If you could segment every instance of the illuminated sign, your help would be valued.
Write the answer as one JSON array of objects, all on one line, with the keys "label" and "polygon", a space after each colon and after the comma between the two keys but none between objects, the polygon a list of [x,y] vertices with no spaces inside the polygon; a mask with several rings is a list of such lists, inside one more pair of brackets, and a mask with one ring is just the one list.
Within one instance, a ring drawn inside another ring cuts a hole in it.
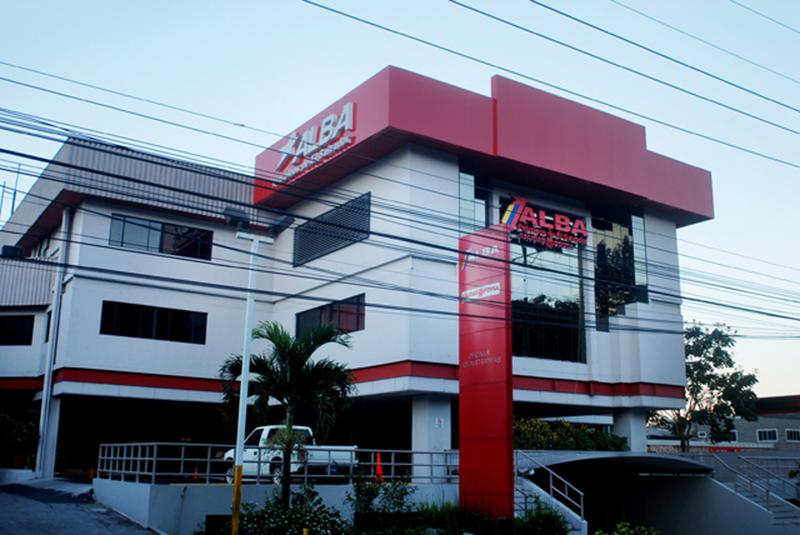
[{"label": "illuminated sign", "polygon": [[309,127],[301,133],[295,132],[287,138],[286,144],[278,150],[281,154],[275,167],[275,171],[282,172],[283,176],[275,180],[282,181],[288,180],[308,171],[334,156],[345,148],[354,143],[356,137],[352,134],[355,126],[355,110],[353,102],[346,102],[339,113],[332,113],[323,118],[320,124]]},{"label": "illuminated sign", "polygon": [[584,219],[573,217],[559,212],[542,209],[537,209],[529,205],[526,198],[515,197],[514,201],[508,205],[500,223],[508,225],[519,241],[543,246],[549,249],[567,249],[587,244],[588,233]]}]

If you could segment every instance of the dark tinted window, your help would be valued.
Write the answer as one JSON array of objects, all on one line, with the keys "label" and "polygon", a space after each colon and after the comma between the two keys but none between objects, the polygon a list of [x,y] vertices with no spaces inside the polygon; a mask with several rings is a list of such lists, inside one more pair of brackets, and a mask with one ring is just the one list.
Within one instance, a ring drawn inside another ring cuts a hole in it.
[{"label": "dark tinted window", "polygon": [[162,223],[134,217],[119,215],[112,215],[109,241],[111,245],[194,258],[211,260],[211,244],[213,240],[213,231],[168,223]]},{"label": "dark tinted window", "polygon": [[365,295],[361,294],[344,300],[334,302],[296,314],[296,334],[299,338],[314,327],[325,324],[331,324],[341,332],[347,333],[365,329]]},{"label": "dark tinted window", "polygon": [[108,301],[104,301],[102,311],[100,333],[103,334],[201,344],[205,344],[207,317],[207,313]]},{"label": "dark tinted window", "polygon": [[367,193],[297,227],[294,236],[294,265],[298,266],[367,238],[370,231],[370,194]]},{"label": "dark tinted window", "polygon": [[608,330],[607,316],[624,313],[626,303],[647,302],[647,277],[644,236],[644,219],[638,216],[628,216],[623,223],[597,218],[592,221],[595,252],[595,298],[598,330]]},{"label": "dark tinted window", "polygon": [[32,343],[34,320],[34,315],[10,315],[8,316],[0,316],[0,345],[31,345]]}]

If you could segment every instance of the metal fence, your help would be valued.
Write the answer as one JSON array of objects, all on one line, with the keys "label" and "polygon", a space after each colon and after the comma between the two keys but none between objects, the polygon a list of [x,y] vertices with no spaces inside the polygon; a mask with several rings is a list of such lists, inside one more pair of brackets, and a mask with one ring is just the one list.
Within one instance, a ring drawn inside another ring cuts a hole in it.
[{"label": "metal fence", "polygon": [[[359,478],[381,481],[388,480],[441,483],[458,481],[458,452],[367,449],[358,448],[348,449],[315,446],[295,449],[292,457],[290,477],[293,483],[324,482],[337,483]],[[233,464],[229,454],[233,446],[225,444],[214,444],[150,442],[146,443],[102,444],[99,449],[97,477],[114,480],[160,484],[193,482],[199,484],[230,483]],[[282,465],[279,461],[280,452],[270,447],[247,447],[243,461],[244,482],[248,483],[269,484],[280,480]]]}]

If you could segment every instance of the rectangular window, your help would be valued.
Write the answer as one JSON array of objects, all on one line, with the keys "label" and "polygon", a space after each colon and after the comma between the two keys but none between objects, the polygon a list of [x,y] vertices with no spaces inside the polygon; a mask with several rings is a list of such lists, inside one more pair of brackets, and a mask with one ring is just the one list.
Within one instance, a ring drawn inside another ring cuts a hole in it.
[{"label": "rectangular window", "polygon": [[343,300],[334,302],[296,314],[296,336],[301,337],[311,329],[319,325],[330,324],[344,334],[365,329],[365,293]]},{"label": "rectangular window", "polygon": [[459,227],[462,234],[472,233],[481,228],[485,227],[487,222],[486,210],[488,195],[488,189],[482,185],[479,179],[471,172],[462,167],[459,172]]},{"label": "rectangular window", "polygon": [[294,266],[299,266],[343,248],[368,238],[370,233],[370,216],[371,194],[367,193],[325,213],[297,227],[294,234],[294,249],[293,262]]},{"label": "rectangular window", "polygon": [[213,237],[212,231],[169,223],[163,223],[135,217],[113,214],[111,220],[109,244],[116,246],[206,260],[210,260]]},{"label": "rectangular window", "polygon": [[785,432],[786,442],[800,442],[800,429],[786,429]]},{"label": "rectangular window", "polygon": [[21,346],[32,345],[34,321],[34,315],[5,315],[0,317],[0,345],[7,346],[16,345]]},{"label": "rectangular window", "polygon": [[636,214],[618,218],[626,222],[621,223],[608,218],[597,217],[592,219],[593,242],[595,253],[595,308],[598,330],[608,330],[607,316],[624,313],[626,304],[636,302],[647,302],[647,276],[644,219]]},{"label": "rectangular window", "polygon": [[103,301],[100,334],[102,334],[199,344],[205,344],[207,321],[207,313],[110,301]]},{"label": "rectangular window", "polygon": [[730,432],[729,441],[732,442],[738,442],[738,431],[736,430],[731,430]]},{"label": "rectangular window", "polygon": [[757,429],[757,442],[777,442],[778,438],[778,434],[777,429]]},{"label": "rectangular window", "polygon": [[52,315],[52,311],[48,311],[46,317],[46,324],[45,339],[45,343],[49,342],[51,326]]},{"label": "rectangular window", "polygon": [[[543,245],[513,239],[510,245],[511,261],[512,355],[520,357],[528,357],[577,362],[585,362],[585,342],[584,338],[582,269],[583,247],[569,248],[548,248]],[[512,202],[512,198],[502,198],[499,213],[504,213],[508,205]]]}]

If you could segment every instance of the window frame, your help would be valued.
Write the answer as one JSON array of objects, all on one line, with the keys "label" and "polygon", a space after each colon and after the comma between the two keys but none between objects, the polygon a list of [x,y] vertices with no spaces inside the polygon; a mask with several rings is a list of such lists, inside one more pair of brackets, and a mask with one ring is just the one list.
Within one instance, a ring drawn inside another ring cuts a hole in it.
[{"label": "window frame", "polygon": [[[213,230],[179,223],[155,220],[128,214],[112,213],[110,222],[108,244],[113,247],[166,255],[172,257],[185,258],[210,262],[213,258]],[[175,239],[178,235],[175,229],[186,229],[187,233],[208,234],[207,240],[203,238],[194,238],[193,243],[198,251],[207,249],[207,255],[195,255],[180,254],[174,245]],[[133,225],[145,229],[147,233],[146,245],[142,246],[125,241],[126,225]],[[152,232],[158,232],[157,242],[159,246],[151,246],[151,236]],[[172,250],[167,250],[166,245],[166,236],[171,236],[173,243]],[[119,237],[115,237],[115,224],[121,224],[119,231]],[[172,232],[167,232],[166,227],[172,228]],[[139,220],[135,222],[129,220]]]},{"label": "window frame", "polygon": [[[208,313],[184,309],[179,309],[142,304],[108,300],[103,300],[101,306],[99,335],[114,336],[164,342],[184,343],[195,345],[206,345],[208,337]],[[138,317],[138,325],[128,325],[128,331],[120,328],[119,312],[121,307],[135,307],[136,311],[128,309],[128,313],[135,313]],[[182,328],[177,325],[173,331],[172,326],[176,313],[186,314],[185,328],[188,335],[185,340],[173,335]],[[203,323],[202,336],[194,331],[200,327],[193,324],[192,318],[203,317]],[[166,335],[158,335],[163,329],[166,324]],[[107,306],[113,306],[113,310],[106,310]]]},{"label": "window frame", "polygon": [[[29,320],[30,330],[26,338],[28,342],[20,343],[5,343],[0,338],[0,347],[28,347],[33,345],[35,328],[36,328],[36,314],[26,314],[24,313],[20,314],[16,313],[14,314],[6,314],[0,315],[0,321],[4,320],[8,321],[8,318],[15,318],[18,320]],[[27,325],[25,325],[26,329]]]},{"label": "window frame", "polygon": [[[786,428],[785,431],[784,435],[785,437],[785,441],[791,443],[800,443],[800,428]],[[797,433],[797,438],[791,439],[789,437],[789,432],[793,432]]]},{"label": "window frame", "polygon": [[[366,308],[365,293],[361,293],[347,298],[327,303],[313,308],[295,313],[295,337],[301,337],[304,333],[301,332],[301,315],[319,313],[319,321],[315,324],[318,326],[328,323],[333,324],[341,333],[346,334],[365,330],[366,326]],[[341,311],[334,311],[334,307],[338,305],[349,304],[348,302],[354,300],[356,309],[356,328],[352,330],[343,330],[340,326],[332,321],[324,321],[323,315],[327,312],[327,317],[331,319],[335,317],[341,319]]]},{"label": "window frame", "polygon": [[[778,442],[779,438],[778,428],[762,428],[756,430],[756,438],[757,442],[762,443],[774,443]],[[774,432],[775,436],[775,439],[762,439],[760,435],[761,431],[766,432]]]}]

